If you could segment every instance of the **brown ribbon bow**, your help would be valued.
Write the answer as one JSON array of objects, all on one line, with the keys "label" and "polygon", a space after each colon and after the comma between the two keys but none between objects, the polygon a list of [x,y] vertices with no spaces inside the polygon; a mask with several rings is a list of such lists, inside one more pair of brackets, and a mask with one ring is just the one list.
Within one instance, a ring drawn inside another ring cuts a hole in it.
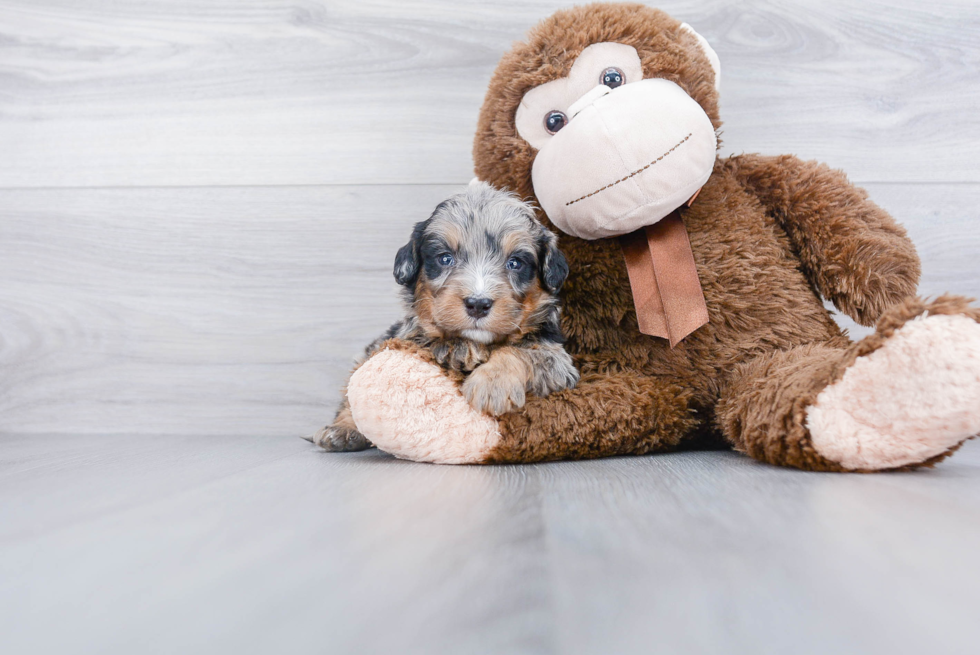
[{"label": "brown ribbon bow", "polygon": [[640,332],[649,335],[668,339],[671,348],[696,329],[708,323],[708,314],[688,236],[678,209],[654,224],[620,237],[628,271]]}]

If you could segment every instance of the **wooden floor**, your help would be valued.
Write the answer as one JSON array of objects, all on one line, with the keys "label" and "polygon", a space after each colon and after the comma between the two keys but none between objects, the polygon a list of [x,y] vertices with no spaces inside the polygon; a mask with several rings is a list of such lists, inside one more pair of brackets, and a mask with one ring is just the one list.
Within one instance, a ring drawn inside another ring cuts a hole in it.
[{"label": "wooden floor", "polygon": [[843,475],[805,473],[770,467],[730,452],[703,452],[530,466],[456,467],[407,463],[373,451],[330,455],[297,438],[259,437],[29,435],[6,437],[0,459],[0,641],[4,653],[610,653],[883,654],[976,653],[980,637],[980,442],[973,441],[940,469],[909,474]]},{"label": "wooden floor", "polygon": [[[390,262],[413,224],[472,177],[471,144],[480,102],[497,59],[534,23],[571,0],[260,0],[244,3],[227,0],[0,0],[0,653],[364,653],[974,653],[980,645],[980,442],[933,471],[879,476],[813,475],[761,466],[735,454],[715,452],[520,467],[454,468],[400,463],[376,452],[332,457],[299,440],[329,419],[353,356],[399,315]],[[923,258],[922,294],[980,294],[980,5],[971,0],[801,1],[671,0],[658,5],[694,26],[714,45],[722,60],[722,152],[792,153],[840,167],[907,227]]]}]

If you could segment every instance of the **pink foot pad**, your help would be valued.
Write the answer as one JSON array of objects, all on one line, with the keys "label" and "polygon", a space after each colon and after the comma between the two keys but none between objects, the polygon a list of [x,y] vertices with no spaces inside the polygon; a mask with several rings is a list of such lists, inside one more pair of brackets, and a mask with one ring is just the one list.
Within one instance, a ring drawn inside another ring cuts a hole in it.
[{"label": "pink foot pad", "polygon": [[881,348],[856,360],[840,380],[824,389],[807,412],[807,422],[813,445],[821,455],[849,469],[879,470],[919,463],[941,454],[965,440],[980,433],[980,324],[963,315],[938,315],[916,318],[898,329]]}]

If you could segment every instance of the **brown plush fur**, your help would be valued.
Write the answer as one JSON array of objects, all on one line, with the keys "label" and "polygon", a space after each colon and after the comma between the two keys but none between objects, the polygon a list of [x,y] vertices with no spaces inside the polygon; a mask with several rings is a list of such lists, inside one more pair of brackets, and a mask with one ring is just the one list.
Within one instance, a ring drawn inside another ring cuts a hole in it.
[{"label": "brown plush fur", "polygon": [[[836,170],[792,157],[746,155],[720,160],[693,206],[683,212],[711,321],[672,350],[665,341],[639,334],[623,255],[616,239],[585,241],[562,234],[559,242],[571,268],[563,291],[565,344],[583,374],[579,386],[541,398],[529,398],[523,410],[500,417],[501,441],[489,461],[516,462],[645,453],[678,448],[713,435],[758,459],[813,470],[841,470],[814,451],[804,424],[805,412],[822,388],[839,378],[855,358],[876,349],[905,321],[921,313],[968,312],[965,300],[944,297],[929,306],[913,298],[920,270],[918,258],[903,229]],[[713,70],[694,38],[663,12],[635,4],[598,4],[559,12],[536,27],[502,59],[492,79],[480,116],[474,151],[476,174],[485,181],[532,199],[531,168],[536,151],[517,134],[513,116],[524,93],[538,85],[565,76],[579,53],[590,44],[613,41],[636,47],[646,76],[674,80],[701,105],[717,129],[720,125]],[[876,334],[852,345],[822,305],[821,294],[864,326],[881,320]]]}]

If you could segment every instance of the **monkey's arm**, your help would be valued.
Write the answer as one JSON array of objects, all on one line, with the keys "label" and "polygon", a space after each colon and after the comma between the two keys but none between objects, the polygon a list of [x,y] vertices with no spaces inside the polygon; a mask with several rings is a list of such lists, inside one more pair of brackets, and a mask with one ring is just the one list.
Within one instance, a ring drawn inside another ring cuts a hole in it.
[{"label": "monkey's arm", "polygon": [[914,294],[919,280],[920,263],[914,247],[903,228],[886,212],[869,200],[865,191],[852,185],[843,173],[818,162],[804,161],[792,156],[741,155],[732,157],[723,163],[761,202],[767,210],[785,229],[812,285],[825,298],[861,325],[873,325],[885,309],[899,301]]},{"label": "monkey's arm", "polygon": [[631,371],[583,374],[576,386],[544,396],[528,395],[524,407],[496,418],[474,409],[460,390],[463,374],[440,367],[427,351],[411,343],[392,340],[353,374],[348,390],[351,408],[359,429],[381,449],[400,458],[441,463],[526,462],[572,458],[588,458],[669,450],[697,429],[702,419],[691,407],[690,390],[676,382]]}]

